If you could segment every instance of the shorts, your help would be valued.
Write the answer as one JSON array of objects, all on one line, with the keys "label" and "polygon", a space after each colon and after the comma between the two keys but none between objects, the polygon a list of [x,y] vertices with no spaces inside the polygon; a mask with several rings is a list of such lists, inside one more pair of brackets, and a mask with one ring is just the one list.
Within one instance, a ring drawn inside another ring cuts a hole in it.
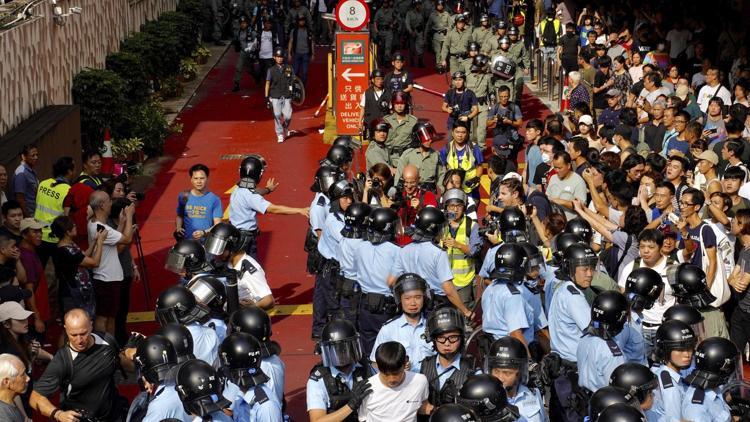
[{"label": "shorts", "polygon": [[61,298],[62,315],[75,308],[79,308],[83,309],[92,317],[94,318],[96,309],[95,296],[93,289],[87,284],[88,288],[69,288],[69,295],[63,295]]},{"label": "shorts", "polygon": [[96,304],[96,315],[99,317],[115,317],[119,306],[122,281],[102,281],[94,279],[93,282]]}]

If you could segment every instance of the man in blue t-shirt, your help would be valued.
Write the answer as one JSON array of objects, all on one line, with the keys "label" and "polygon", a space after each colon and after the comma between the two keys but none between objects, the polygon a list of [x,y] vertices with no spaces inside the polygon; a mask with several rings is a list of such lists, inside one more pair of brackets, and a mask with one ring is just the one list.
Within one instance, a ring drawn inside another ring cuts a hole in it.
[{"label": "man in blue t-shirt", "polygon": [[209,170],[204,164],[194,164],[189,171],[192,188],[188,191],[180,192],[176,211],[175,233],[186,238],[202,239],[210,228],[221,221],[223,213],[221,201],[219,197],[213,193],[206,190],[208,182]]}]

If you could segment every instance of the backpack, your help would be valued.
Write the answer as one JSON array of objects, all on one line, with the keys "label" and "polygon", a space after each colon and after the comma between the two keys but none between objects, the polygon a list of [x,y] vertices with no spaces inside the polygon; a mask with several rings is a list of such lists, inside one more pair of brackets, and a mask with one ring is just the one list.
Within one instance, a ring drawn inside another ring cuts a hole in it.
[{"label": "backpack", "polygon": [[[611,245],[600,253],[600,262],[608,274],[613,280],[617,280],[619,270],[633,242],[633,235],[629,235],[625,245],[624,251],[614,244]],[[617,255],[622,251],[621,257]]]},{"label": "backpack", "polygon": [[542,31],[542,41],[545,47],[549,47],[556,46],[558,42],[558,35],[556,31],[555,24],[555,20],[545,20],[539,25],[544,24],[544,27]]}]

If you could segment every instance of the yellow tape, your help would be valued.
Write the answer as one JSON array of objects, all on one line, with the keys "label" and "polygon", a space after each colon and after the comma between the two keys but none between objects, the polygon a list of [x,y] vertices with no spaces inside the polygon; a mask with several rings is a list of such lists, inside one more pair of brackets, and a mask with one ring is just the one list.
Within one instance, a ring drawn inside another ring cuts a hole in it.
[{"label": "yellow tape", "polygon": [[[297,304],[295,305],[278,305],[267,313],[271,316],[289,316],[312,315],[312,304]],[[132,312],[128,314],[128,323],[139,323],[154,322],[155,320],[153,311],[145,311],[141,312]]]}]

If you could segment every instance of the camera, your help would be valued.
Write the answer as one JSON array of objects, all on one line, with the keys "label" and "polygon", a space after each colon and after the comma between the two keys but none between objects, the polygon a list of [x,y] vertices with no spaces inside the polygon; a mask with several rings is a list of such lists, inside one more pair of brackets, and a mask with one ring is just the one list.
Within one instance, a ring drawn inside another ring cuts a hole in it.
[{"label": "camera", "polygon": [[460,107],[457,103],[456,105],[453,105],[451,109],[450,115],[453,119],[457,119],[460,115]]},{"label": "camera", "polygon": [[382,184],[379,178],[372,178],[371,181],[371,188],[374,190],[379,190],[382,188]]}]

